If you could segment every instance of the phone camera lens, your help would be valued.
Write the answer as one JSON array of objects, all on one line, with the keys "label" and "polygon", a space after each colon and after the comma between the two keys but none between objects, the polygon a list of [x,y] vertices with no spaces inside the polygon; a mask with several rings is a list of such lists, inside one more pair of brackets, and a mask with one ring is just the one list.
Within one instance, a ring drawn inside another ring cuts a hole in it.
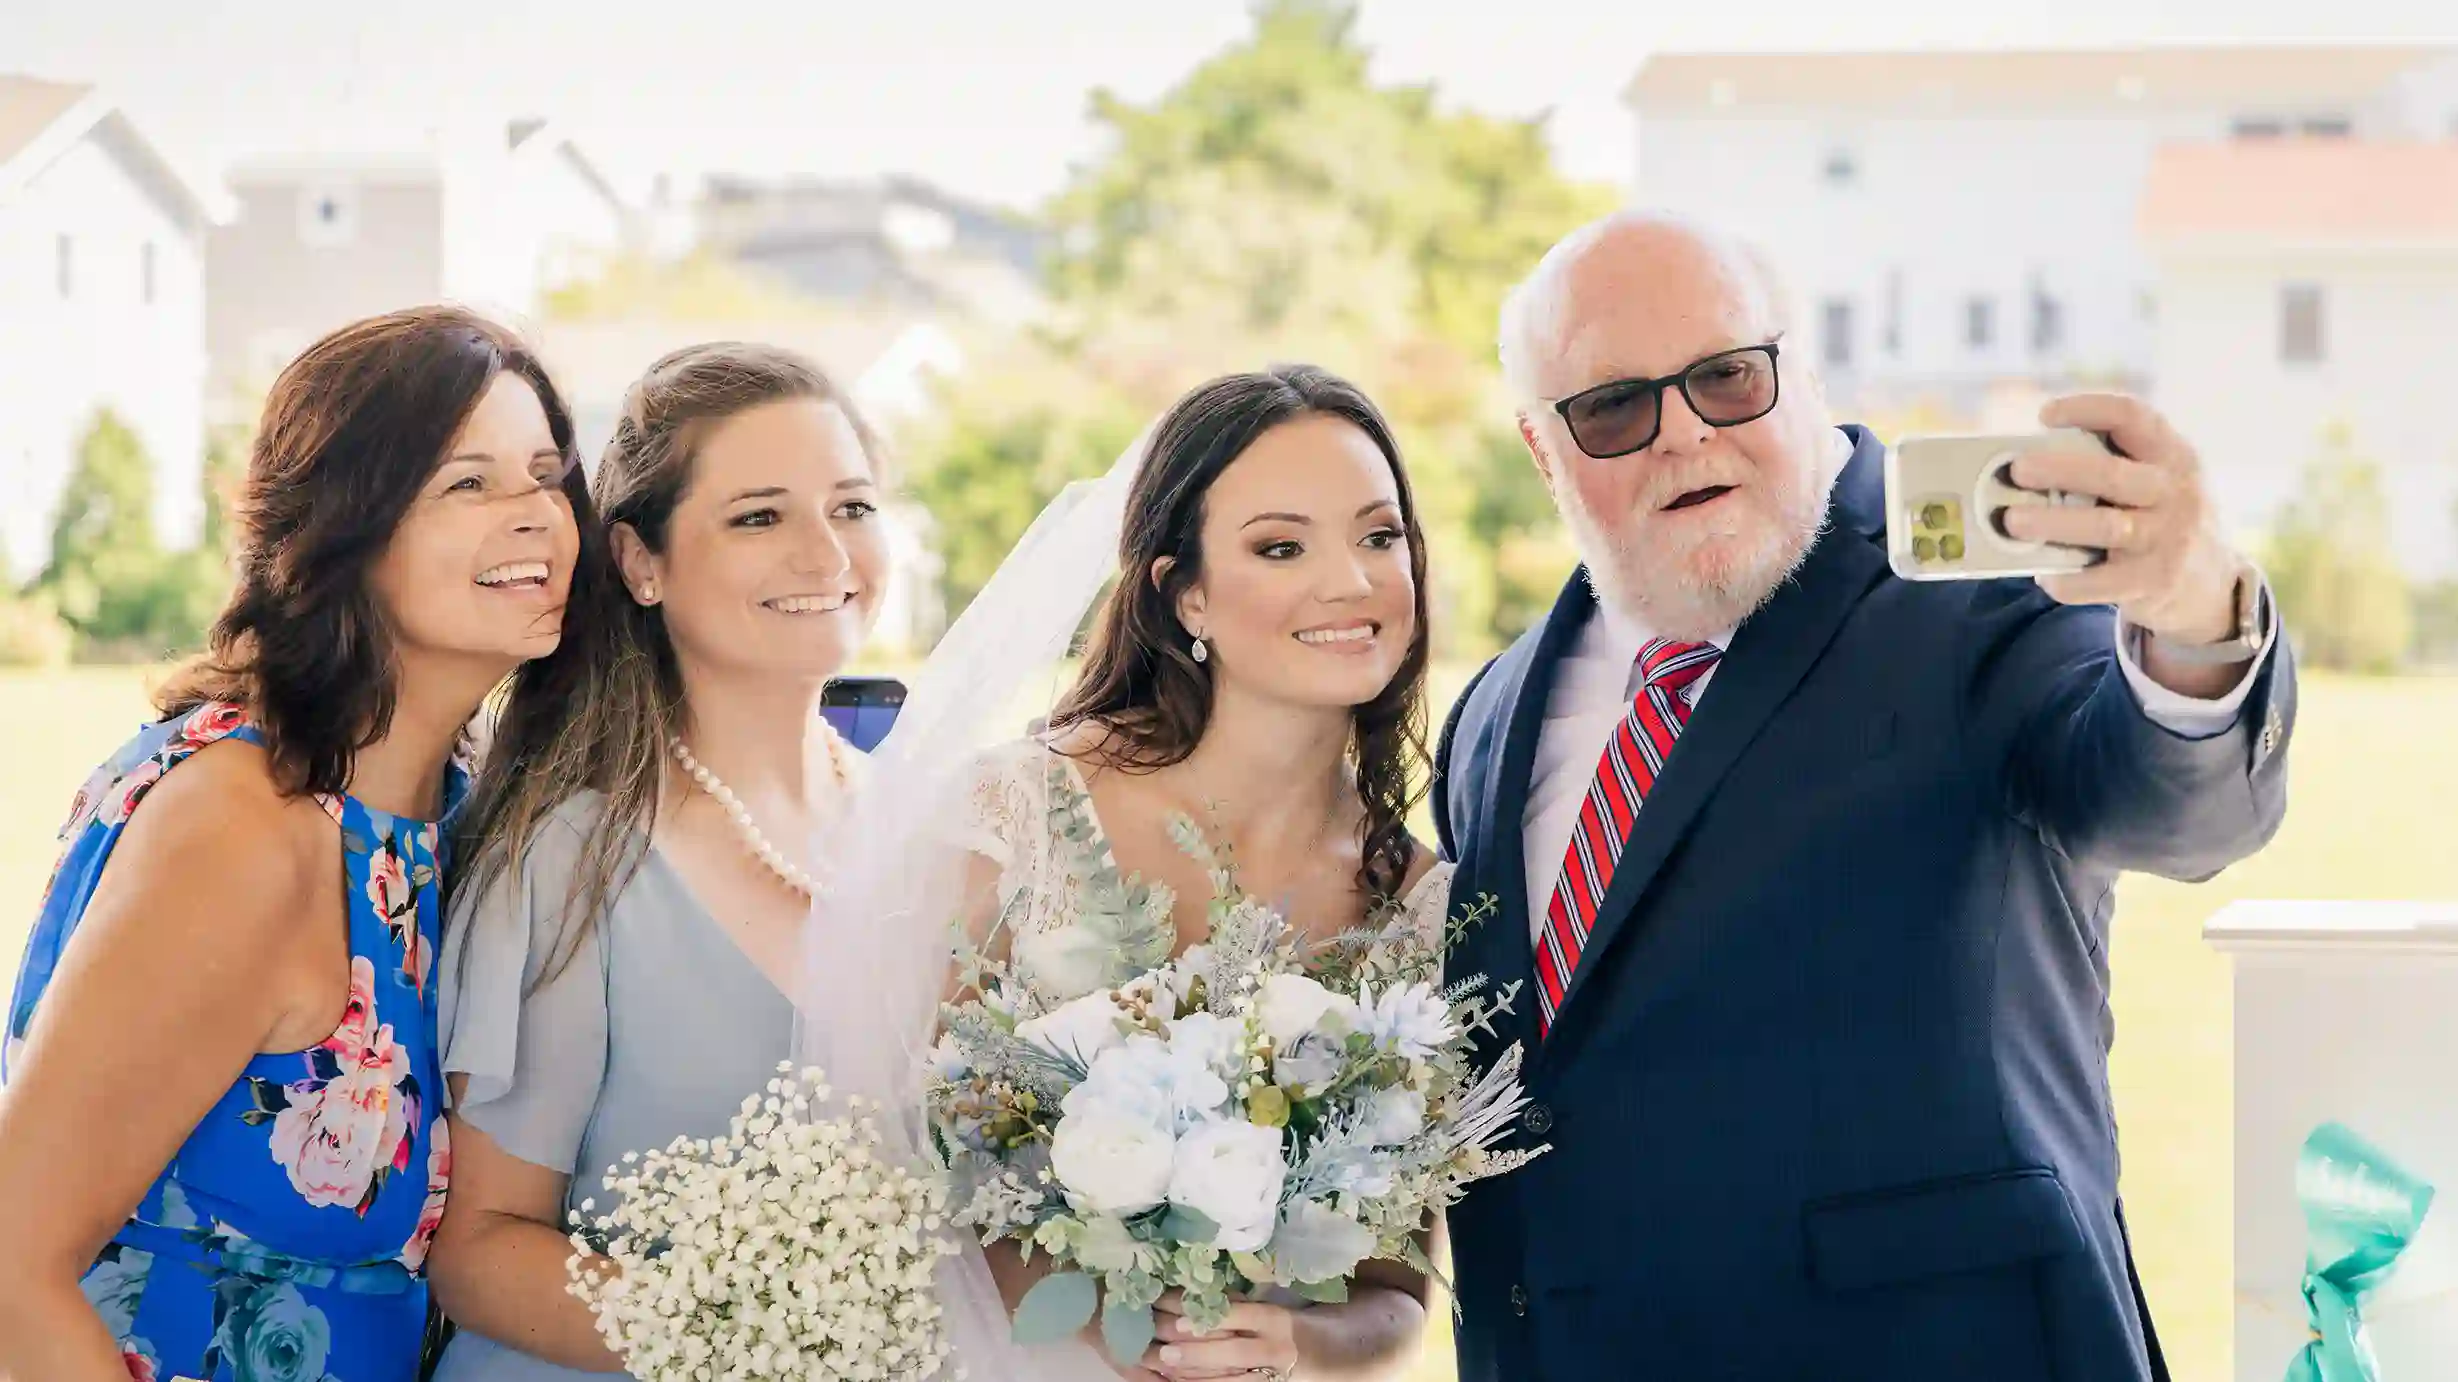
[{"label": "phone camera lens", "polygon": [[1950,534],[1941,539],[1938,545],[1939,555],[1946,561],[1959,561],[1965,556],[1965,546],[1962,537],[1956,534]]},{"label": "phone camera lens", "polygon": [[1914,537],[1912,544],[1913,554],[1916,560],[1924,564],[1936,561],[1939,555],[1939,546],[1935,539],[1925,536]]}]

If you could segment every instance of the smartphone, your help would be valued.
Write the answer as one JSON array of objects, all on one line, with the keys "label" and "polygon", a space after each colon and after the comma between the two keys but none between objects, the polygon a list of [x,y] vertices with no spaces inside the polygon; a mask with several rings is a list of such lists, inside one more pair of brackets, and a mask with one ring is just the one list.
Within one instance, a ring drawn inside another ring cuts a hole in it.
[{"label": "smartphone", "polygon": [[906,685],[893,677],[847,676],[831,680],[822,691],[822,716],[856,749],[869,753],[886,737],[905,701]]},{"label": "smartphone", "polygon": [[2026,452],[2083,450],[2111,454],[2103,437],[2078,429],[2056,429],[2035,434],[1907,437],[1886,453],[1884,479],[1889,563],[1896,575],[1907,580],[1961,580],[2032,576],[2077,571],[2099,563],[2106,554],[2097,549],[2016,540],[2006,534],[1999,520],[2004,509],[2033,505],[2090,506],[2101,502],[2093,496],[2022,488],[2012,481],[2011,466]]}]

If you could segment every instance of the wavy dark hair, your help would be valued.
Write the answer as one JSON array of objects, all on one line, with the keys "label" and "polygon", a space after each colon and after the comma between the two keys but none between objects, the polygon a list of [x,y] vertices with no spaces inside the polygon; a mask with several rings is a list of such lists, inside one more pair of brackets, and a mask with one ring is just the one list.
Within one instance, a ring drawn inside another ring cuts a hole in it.
[{"label": "wavy dark hair", "polygon": [[[499,375],[514,374],[534,389],[558,450],[577,459],[571,415],[537,357],[510,329],[463,309],[432,305],[364,319],[323,337],[284,369],[269,392],[235,509],[236,587],[210,631],[207,650],[172,674],[155,699],[158,712],[169,719],[212,700],[242,705],[264,735],[276,783],[290,795],[344,792],[359,752],[388,734],[399,694],[391,632],[369,578],[374,566],[473,410]],[[561,482],[584,544],[563,622],[566,640],[587,626],[593,546],[602,543],[582,473],[575,464]]]},{"label": "wavy dark hair", "polygon": [[[1374,699],[1355,708],[1350,754],[1365,814],[1358,884],[1369,900],[1395,899],[1403,888],[1415,848],[1404,822],[1425,791],[1426,734],[1425,683],[1430,658],[1424,539],[1404,462],[1384,416],[1356,385],[1313,365],[1284,365],[1218,378],[1184,395],[1155,426],[1146,457],[1127,497],[1119,554],[1121,578],[1095,614],[1080,676],[1050,717],[1052,733],[1090,724],[1108,732],[1103,765],[1145,772],[1181,762],[1193,752],[1211,717],[1214,687],[1206,664],[1194,661],[1178,615],[1179,599],[1203,575],[1201,536],[1207,495],[1217,478],[1271,428],[1309,415],[1337,416],[1362,430],[1388,461],[1397,491],[1415,588],[1415,635],[1398,672]],[[1153,574],[1163,558],[1171,560],[1165,572]]]}]

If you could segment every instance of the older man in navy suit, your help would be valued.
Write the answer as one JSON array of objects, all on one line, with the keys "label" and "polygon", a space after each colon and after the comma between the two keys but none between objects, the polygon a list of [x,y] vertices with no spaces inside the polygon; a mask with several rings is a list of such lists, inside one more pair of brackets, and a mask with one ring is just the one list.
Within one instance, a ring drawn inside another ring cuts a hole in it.
[{"label": "older man in navy suit", "polygon": [[1518,1010],[1496,1037],[1528,1049],[1526,1139],[1552,1148],[1519,1173],[1482,1184],[1451,1213],[1463,1382],[1746,1379],[1750,1382],[2120,1382],[2166,1376],[2125,1235],[2107,1071],[2112,890],[2121,870],[2202,879],[2260,848],[2280,824],[2295,681],[2260,576],[2220,538],[2195,453],[2154,411],[2121,396],[2056,399],[2042,421],[2102,433],[2120,454],[2034,454],[2017,463],[2017,484],[2093,494],[2105,505],[2009,511],[2011,536],[2103,549],[2107,560],[2069,577],[1924,583],[1897,580],[1885,560],[1881,440],[1832,420],[1779,286],[1760,256],[1712,229],[1625,212],[1559,244],[1505,309],[1502,349],[1524,439],[1586,561],[1545,622],[1485,668],[1444,727],[1434,793],[1461,901],[1487,895],[1499,910],[1455,955],[1455,971],[1521,982]]}]

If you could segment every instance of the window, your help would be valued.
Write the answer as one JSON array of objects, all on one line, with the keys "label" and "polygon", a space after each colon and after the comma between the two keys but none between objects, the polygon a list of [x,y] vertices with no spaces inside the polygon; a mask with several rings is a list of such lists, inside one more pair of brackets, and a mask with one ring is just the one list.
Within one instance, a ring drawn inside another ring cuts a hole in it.
[{"label": "window", "polygon": [[2036,354],[2048,354],[2062,347],[2064,331],[2063,304],[2042,286],[2034,284],[2031,297],[2030,348]]},{"label": "window", "polygon": [[302,187],[298,195],[298,235],[302,244],[320,247],[336,247],[351,243],[355,238],[358,221],[358,199],[354,189],[346,186],[310,184]]},{"label": "window", "polygon": [[157,297],[157,255],[155,243],[148,241],[141,246],[140,259],[141,294],[144,305],[153,305]]},{"label": "window", "polygon": [[72,236],[62,232],[56,238],[55,284],[58,296],[63,300],[71,298],[74,292],[74,241]]},{"label": "window", "polygon": [[2321,287],[2310,284],[2289,284],[2282,287],[2280,297],[2280,357],[2283,363],[2300,364],[2318,363],[2325,358],[2326,346],[2324,301]]},{"label": "window", "polygon": [[1843,299],[1827,299],[1822,306],[1821,358],[1828,367],[1847,368],[1852,362],[1853,307],[1850,301]]},{"label": "window", "polygon": [[2277,138],[2285,133],[2284,122],[2274,117],[2252,116],[2242,116],[2234,120],[2231,127],[2232,136],[2239,139],[2254,139]]},{"label": "window", "polygon": [[1889,270],[1887,279],[1885,317],[1882,329],[1883,348],[1889,356],[1900,356],[1902,349],[1901,325],[1903,290],[1903,274],[1899,268]]},{"label": "window", "polygon": [[2352,132],[2352,123],[2347,117],[2340,115],[2307,116],[2301,123],[2300,130],[2304,136],[2317,138],[2348,138]]},{"label": "window", "polygon": [[1827,154],[1822,167],[1822,177],[1829,186],[1849,186],[1857,180],[1857,163],[1852,153],[1847,149],[1837,148]]},{"label": "window", "polygon": [[1990,349],[1994,339],[1994,303],[1989,297],[1975,296],[1966,301],[1964,334],[1968,348],[1977,351]]}]

